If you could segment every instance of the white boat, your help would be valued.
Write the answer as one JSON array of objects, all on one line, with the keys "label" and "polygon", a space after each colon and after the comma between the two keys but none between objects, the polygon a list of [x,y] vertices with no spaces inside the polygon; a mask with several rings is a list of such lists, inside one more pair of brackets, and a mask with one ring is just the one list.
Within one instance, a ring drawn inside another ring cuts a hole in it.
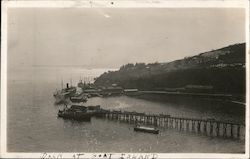
[{"label": "white boat", "polygon": [[134,131],[138,131],[150,133],[157,134],[159,134],[159,130],[155,128],[148,127],[144,126],[135,126],[134,129]]}]

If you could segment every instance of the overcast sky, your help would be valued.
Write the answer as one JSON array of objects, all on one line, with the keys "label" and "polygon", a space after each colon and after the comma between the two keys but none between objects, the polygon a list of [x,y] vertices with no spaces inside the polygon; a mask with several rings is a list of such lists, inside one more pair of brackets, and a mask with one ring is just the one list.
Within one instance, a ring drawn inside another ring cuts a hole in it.
[{"label": "overcast sky", "polygon": [[9,65],[14,67],[36,65],[65,65],[69,66],[74,65],[80,65],[89,68],[118,68],[122,65],[130,62],[134,63],[139,62],[151,63],[156,61],[161,62],[166,62],[197,54],[203,52],[237,43],[245,42],[244,23],[244,9],[140,9],[103,9],[97,8],[93,9],[79,8],[77,9],[9,9],[8,14],[8,59]]}]

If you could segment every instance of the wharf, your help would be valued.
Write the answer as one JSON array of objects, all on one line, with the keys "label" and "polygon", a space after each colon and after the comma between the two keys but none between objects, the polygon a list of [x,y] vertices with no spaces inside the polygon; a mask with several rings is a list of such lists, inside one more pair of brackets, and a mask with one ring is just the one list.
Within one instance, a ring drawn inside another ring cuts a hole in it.
[{"label": "wharf", "polygon": [[105,118],[111,120],[112,120],[134,124],[140,123],[144,125],[153,125],[154,127],[158,127],[170,129],[176,129],[182,131],[186,131],[209,136],[214,136],[219,137],[239,139],[243,139],[245,136],[245,124],[243,123],[237,123],[230,121],[220,121],[213,119],[202,119],[192,118],[178,117],[174,117],[170,115],[162,114],[149,114],[134,112],[124,111],[104,110],[105,109],[97,114],[97,117]]}]

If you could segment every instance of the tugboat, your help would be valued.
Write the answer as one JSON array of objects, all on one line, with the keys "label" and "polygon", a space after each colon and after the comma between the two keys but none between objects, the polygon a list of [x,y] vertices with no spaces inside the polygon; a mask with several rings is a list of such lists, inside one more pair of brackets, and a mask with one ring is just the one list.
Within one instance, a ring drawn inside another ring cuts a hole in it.
[{"label": "tugboat", "polygon": [[69,108],[68,109],[66,104],[65,107],[63,110],[59,110],[58,113],[58,117],[60,117],[64,119],[71,119],[81,121],[91,121],[91,116],[92,118],[93,114],[92,112],[87,112],[87,107],[83,106],[73,105]]},{"label": "tugboat", "polygon": [[137,125],[134,127],[134,131],[146,132],[147,133],[159,134],[159,130],[155,128],[148,127],[144,126]]}]

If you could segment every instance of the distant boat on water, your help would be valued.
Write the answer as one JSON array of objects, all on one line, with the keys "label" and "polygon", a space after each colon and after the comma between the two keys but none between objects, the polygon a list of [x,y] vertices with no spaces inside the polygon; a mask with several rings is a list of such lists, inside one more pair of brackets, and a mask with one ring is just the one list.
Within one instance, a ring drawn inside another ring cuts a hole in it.
[{"label": "distant boat on water", "polygon": [[149,127],[136,125],[134,128],[134,131],[144,132],[148,133],[159,134],[159,130],[158,129]]}]

